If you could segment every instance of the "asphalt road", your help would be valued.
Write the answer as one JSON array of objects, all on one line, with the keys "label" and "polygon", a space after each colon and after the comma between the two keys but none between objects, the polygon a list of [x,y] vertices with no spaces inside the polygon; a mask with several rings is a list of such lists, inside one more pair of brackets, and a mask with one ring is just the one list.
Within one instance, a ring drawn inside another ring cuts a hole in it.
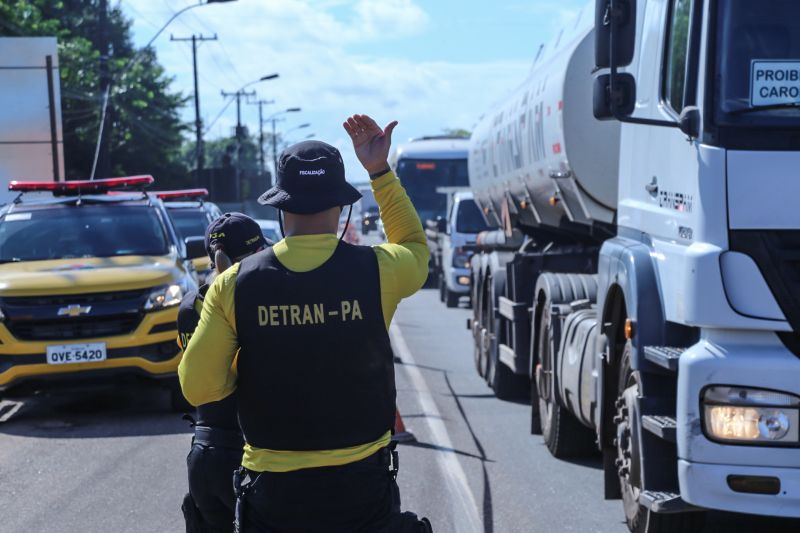
[{"label": "asphalt road", "polygon": [[[436,532],[594,532],[625,533],[620,502],[602,500],[602,475],[598,459],[570,463],[552,458],[539,437],[528,434],[529,405],[498,401],[473,368],[471,339],[465,327],[468,309],[446,309],[433,290],[424,290],[400,306],[391,335],[400,363],[396,364],[399,407],[406,424],[418,441],[401,445],[400,483],[404,508],[431,518]],[[168,394],[160,390],[133,388],[6,400],[0,403],[0,532],[180,532],[184,528],[179,504],[186,489],[185,458],[190,442],[189,425],[169,410]],[[800,526],[754,517],[716,514],[706,532],[800,531]]]}]

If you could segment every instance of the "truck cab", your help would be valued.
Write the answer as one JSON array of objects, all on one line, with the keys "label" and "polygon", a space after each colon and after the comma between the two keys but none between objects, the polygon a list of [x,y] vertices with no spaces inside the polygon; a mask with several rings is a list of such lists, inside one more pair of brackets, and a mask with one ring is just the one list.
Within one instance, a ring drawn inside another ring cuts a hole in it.
[{"label": "truck cab", "polygon": [[800,277],[797,272],[800,225],[798,168],[800,152],[800,4],[786,0],[596,0],[583,8],[576,19],[541,48],[525,83],[479,123],[473,131],[469,163],[470,185],[483,212],[513,242],[512,229],[525,235],[519,247],[485,247],[473,273],[477,303],[472,323],[477,367],[501,397],[528,390],[532,397],[530,428],[557,458],[575,457],[599,449],[603,453],[604,497],[622,500],[627,526],[636,533],[701,530],[705,509],[800,519],[800,471],[796,455],[800,444]]},{"label": "truck cab", "polygon": [[154,181],[148,176],[102,180],[58,182],[12,182],[8,188],[19,196],[0,211],[0,392],[22,394],[65,386],[106,385],[139,380],[156,381],[172,390],[174,407],[184,406],[175,375],[181,354],[176,342],[176,322],[178,306],[183,295],[197,286],[191,261],[203,248],[181,242],[162,201],[140,190]]}]

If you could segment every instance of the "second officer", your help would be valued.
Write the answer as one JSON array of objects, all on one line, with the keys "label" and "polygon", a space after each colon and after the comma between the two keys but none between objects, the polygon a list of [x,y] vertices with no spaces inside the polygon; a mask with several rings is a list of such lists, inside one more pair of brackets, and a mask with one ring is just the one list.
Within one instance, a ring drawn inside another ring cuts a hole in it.
[{"label": "second officer", "polygon": [[[244,441],[237,418],[236,395],[235,391],[221,399],[197,406],[194,437],[191,450],[187,458],[189,485],[189,492],[184,499],[183,508],[188,533],[219,533],[233,531],[235,499],[232,480],[233,472],[241,463]],[[226,213],[207,226],[205,237],[206,250],[214,266],[214,275],[219,275],[234,264],[271,244],[265,239],[259,225],[252,218],[240,213]],[[208,285],[204,285],[197,292],[191,291],[184,296],[179,309],[178,320],[179,345],[185,349],[198,324]]]}]

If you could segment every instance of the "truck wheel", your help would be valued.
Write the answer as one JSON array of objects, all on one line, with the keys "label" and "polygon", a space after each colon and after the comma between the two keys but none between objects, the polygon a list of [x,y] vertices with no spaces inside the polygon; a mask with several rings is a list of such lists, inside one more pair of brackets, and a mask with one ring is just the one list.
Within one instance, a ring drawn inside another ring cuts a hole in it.
[{"label": "truck wheel", "polygon": [[459,306],[460,298],[459,294],[449,290],[445,285],[444,292],[444,300],[447,308],[454,308]]},{"label": "truck wheel", "polygon": [[437,282],[439,294],[439,298],[441,302],[445,302],[446,294],[446,285],[442,274],[440,273],[438,276]]},{"label": "truck wheel", "polygon": [[668,514],[651,512],[639,503],[641,487],[642,469],[640,450],[640,414],[637,410],[636,400],[640,393],[640,383],[639,372],[631,369],[632,341],[628,340],[623,351],[620,367],[619,389],[620,393],[617,401],[616,432],[616,444],[617,458],[615,464],[618,470],[626,523],[632,533],[667,533],[675,531],[702,531],[705,520],[705,512],[672,513]]},{"label": "truck wheel", "polygon": [[[545,306],[539,324],[539,357],[540,363],[537,367],[535,378],[538,395],[538,412],[543,439],[548,449],[555,458],[568,458],[589,456],[596,452],[594,432],[582,424],[561,404],[556,391],[556,386],[554,378],[554,347],[559,345],[552,337],[549,306]],[[537,398],[531,398],[533,403]]]}]

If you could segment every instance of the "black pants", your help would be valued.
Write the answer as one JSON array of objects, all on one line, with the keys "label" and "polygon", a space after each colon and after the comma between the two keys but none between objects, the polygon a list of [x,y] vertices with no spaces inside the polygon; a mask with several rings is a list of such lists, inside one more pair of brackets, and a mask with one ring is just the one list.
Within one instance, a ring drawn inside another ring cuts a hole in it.
[{"label": "black pants", "polygon": [[342,466],[313,468],[283,473],[263,472],[250,474],[254,479],[243,487],[242,506],[242,533],[308,533],[367,532],[372,533],[383,530],[400,517],[400,499],[398,486],[390,474],[388,461],[384,452],[380,452],[362,461]]},{"label": "black pants", "polygon": [[216,533],[232,532],[234,519],[235,499],[233,488],[233,473],[240,466],[242,457],[242,449],[222,447],[214,447],[195,442],[187,458],[189,485],[189,491],[200,514],[203,524],[202,530]]}]

